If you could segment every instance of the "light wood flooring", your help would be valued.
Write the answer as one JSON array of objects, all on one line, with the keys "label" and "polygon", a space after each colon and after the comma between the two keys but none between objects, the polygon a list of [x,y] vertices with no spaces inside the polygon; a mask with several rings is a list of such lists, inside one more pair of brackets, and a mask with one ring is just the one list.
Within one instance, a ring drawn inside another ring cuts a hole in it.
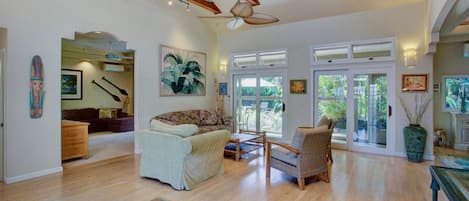
[{"label": "light wood flooring", "polygon": [[[311,200],[366,201],[370,200],[385,201],[416,201],[431,200],[430,182],[431,178],[428,167],[434,162],[429,161],[422,163],[410,163],[404,158],[381,156],[333,150],[334,163],[331,167],[331,183],[326,183],[321,181],[307,180],[305,190],[300,191],[295,179],[272,168],[270,182],[265,179],[265,162],[263,156],[255,155],[237,162],[229,158],[225,158],[225,174],[211,179],[203,183],[191,191],[175,191],[168,185],[162,184],[155,180],[140,178],[138,172],[139,162],[139,156],[131,155],[92,164],[69,168],[65,168],[63,173],[51,175],[8,185],[0,184],[0,200],[74,200],[113,200],[145,201],[156,200],[173,201],[192,200],[197,201],[224,200],[233,201],[237,200],[248,201],[256,201],[269,200],[276,201]],[[441,191],[438,197],[443,201],[447,200]]]}]

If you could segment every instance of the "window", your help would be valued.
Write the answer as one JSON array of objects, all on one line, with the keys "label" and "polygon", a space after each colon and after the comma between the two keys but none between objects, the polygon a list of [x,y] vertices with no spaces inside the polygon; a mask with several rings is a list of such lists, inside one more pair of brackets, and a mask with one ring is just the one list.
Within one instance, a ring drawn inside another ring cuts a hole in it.
[{"label": "window", "polygon": [[257,61],[256,54],[245,54],[243,55],[239,55],[233,56],[233,67],[238,68],[245,68],[249,66],[253,66],[257,65]]},{"label": "window", "polygon": [[387,42],[385,43],[365,44],[356,45],[352,45],[352,54],[353,58],[368,58],[366,59],[381,57],[388,57],[392,56],[392,44],[391,42]]},{"label": "window", "polygon": [[330,44],[315,46],[311,48],[311,59],[312,65],[332,64],[343,63],[367,62],[374,61],[390,61],[395,60],[394,51],[394,39],[389,38],[387,39],[373,40],[365,41],[342,43]]},{"label": "window", "polygon": [[317,62],[326,62],[331,63],[338,60],[348,59],[348,47],[338,47],[336,48],[324,48],[314,49],[313,52],[314,60]]},{"label": "window", "polygon": [[234,54],[232,57],[232,62],[231,69],[234,70],[250,69],[269,68],[278,68],[287,66],[287,50],[278,50],[276,51],[262,51],[246,53]]}]

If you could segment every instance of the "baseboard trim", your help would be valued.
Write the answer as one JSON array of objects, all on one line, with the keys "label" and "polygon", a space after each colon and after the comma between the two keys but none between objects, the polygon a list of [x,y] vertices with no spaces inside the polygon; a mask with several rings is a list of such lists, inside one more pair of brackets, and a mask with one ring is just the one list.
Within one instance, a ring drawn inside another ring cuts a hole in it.
[{"label": "baseboard trim", "polygon": [[61,166],[59,167],[54,168],[38,171],[34,172],[17,176],[11,177],[6,177],[5,179],[5,183],[8,184],[9,184],[22,181],[31,179],[55,173],[61,172],[63,171],[63,167]]}]

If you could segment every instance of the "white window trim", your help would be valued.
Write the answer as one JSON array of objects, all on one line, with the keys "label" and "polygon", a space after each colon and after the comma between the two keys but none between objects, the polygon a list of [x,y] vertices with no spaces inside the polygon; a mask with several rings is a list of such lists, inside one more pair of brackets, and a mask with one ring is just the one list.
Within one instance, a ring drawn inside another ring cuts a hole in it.
[{"label": "white window trim", "polygon": [[[310,46],[310,63],[312,68],[319,66],[325,66],[341,64],[362,63],[382,62],[389,61],[396,61],[396,46],[395,37],[390,37],[388,38],[374,39],[368,40],[364,40],[345,42],[314,45]],[[391,56],[385,57],[377,57],[370,60],[367,58],[353,58],[352,46],[357,45],[376,44],[381,43],[386,43],[390,42],[392,46],[391,51]],[[348,49],[348,54],[347,59],[338,59],[331,63],[326,61],[321,61],[319,62],[315,61],[314,54],[314,50],[323,49],[340,48],[340,47]]]},{"label": "white window trim", "polygon": [[[231,53],[230,58],[230,65],[229,70],[232,71],[239,71],[254,70],[259,69],[257,70],[264,69],[276,69],[287,68],[288,66],[288,49],[284,48],[282,49],[275,49],[267,50],[255,51],[235,52]],[[285,64],[276,64],[266,65],[260,64],[260,54],[264,53],[273,52],[277,52],[279,51],[285,51],[286,56],[285,60]],[[236,56],[243,55],[247,55],[249,54],[255,54],[256,56],[256,64],[254,65],[250,65],[238,68],[235,68],[233,63],[234,61],[234,57]]]}]

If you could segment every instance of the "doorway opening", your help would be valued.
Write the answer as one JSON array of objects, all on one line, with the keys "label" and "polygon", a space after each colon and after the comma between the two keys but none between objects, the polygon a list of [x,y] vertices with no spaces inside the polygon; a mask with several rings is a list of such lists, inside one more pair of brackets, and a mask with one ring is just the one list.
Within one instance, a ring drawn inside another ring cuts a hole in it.
[{"label": "doorway opening", "polygon": [[233,74],[233,87],[234,97],[233,108],[235,120],[235,132],[241,129],[246,130],[266,131],[267,135],[273,137],[281,137],[286,125],[285,106],[286,98],[285,93],[285,79],[286,77],[284,72],[271,72],[267,73],[263,72],[256,72],[252,73]]},{"label": "doorway opening", "polygon": [[110,33],[102,32],[77,33],[74,39],[62,39],[61,97],[62,121],[62,156],[63,166],[67,167],[85,164],[122,156],[134,154],[134,61],[135,51],[128,49],[125,41],[120,41]]}]

